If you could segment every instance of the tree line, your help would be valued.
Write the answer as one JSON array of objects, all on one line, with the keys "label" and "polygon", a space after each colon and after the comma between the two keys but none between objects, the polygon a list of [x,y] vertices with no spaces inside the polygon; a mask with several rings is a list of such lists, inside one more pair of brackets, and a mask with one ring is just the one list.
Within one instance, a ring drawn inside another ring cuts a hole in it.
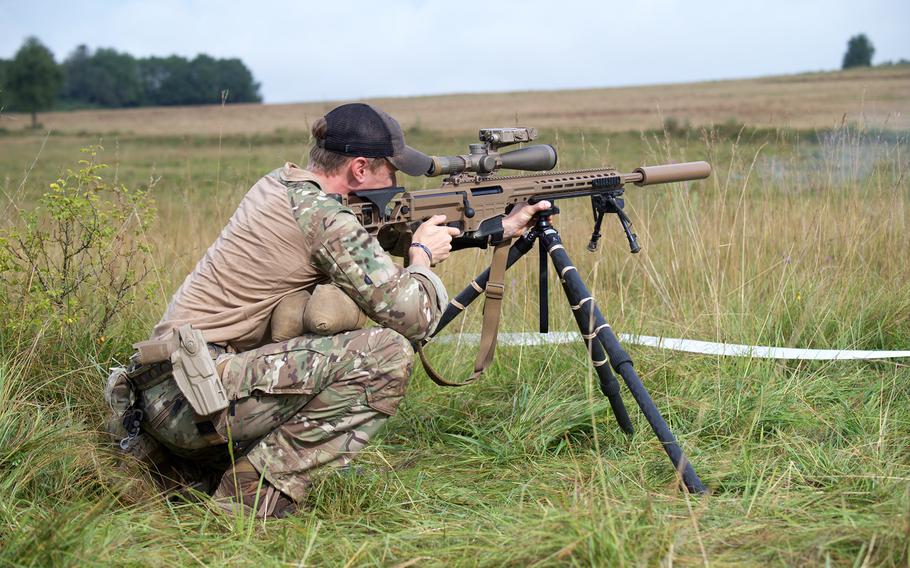
[{"label": "tree line", "polygon": [[53,108],[118,108],[148,106],[193,105],[220,103],[224,97],[231,102],[261,102],[260,85],[245,64],[238,58],[217,59],[202,53],[191,59],[179,56],[135,58],[130,54],[110,48],[91,49],[81,44],[60,64],[56,63],[53,53],[35,37],[27,39],[11,60],[0,59],[0,110],[31,113],[35,126],[37,112]]}]

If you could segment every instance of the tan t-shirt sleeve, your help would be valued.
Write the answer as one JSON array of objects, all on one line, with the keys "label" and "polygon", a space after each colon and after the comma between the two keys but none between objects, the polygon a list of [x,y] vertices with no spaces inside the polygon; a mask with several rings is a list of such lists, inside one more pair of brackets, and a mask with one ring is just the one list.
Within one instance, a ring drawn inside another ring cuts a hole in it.
[{"label": "tan t-shirt sleeve", "polygon": [[313,249],[313,264],[354,300],[369,317],[382,326],[390,328],[413,340],[424,339],[430,335],[438,323],[447,300],[442,282],[430,271],[404,269],[396,265],[375,239],[360,224],[354,215],[346,211],[340,211],[324,220],[324,230],[320,232],[321,244]]}]

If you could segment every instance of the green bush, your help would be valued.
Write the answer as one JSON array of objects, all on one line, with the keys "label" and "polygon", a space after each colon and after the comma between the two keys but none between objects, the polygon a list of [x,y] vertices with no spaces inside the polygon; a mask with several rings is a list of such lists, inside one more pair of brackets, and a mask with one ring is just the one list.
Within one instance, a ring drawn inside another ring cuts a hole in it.
[{"label": "green bush", "polygon": [[118,313],[127,307],[150,270],[150,249],[145,234],[156,213],[148,188],[133,191],[121,184],[104,180],[107,165],[95,162],[100,146],[82,148],[84,155],[75,170],[69,168],[64,175],[51,184],[32,209],[19,210],[7,227],[0,229],[0,268],[6,300],[0,306],[7,331],[75,338],[90,337],[99,342],[103,342]]}]

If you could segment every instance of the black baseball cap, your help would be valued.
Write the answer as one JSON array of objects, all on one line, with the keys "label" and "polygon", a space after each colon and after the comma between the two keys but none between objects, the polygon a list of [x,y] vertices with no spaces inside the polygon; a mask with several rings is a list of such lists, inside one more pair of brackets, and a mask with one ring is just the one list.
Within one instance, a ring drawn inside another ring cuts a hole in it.
[{"label": "black baseball cap", "polygon": [[426,175],[433,163],[429,156],[405,144],[403,132],[398,122],[384,111],[364,103],[351,103],[337,107],[324,116],[327,128],[325,138],[316,140],[317,146],[329,151],[347,156],[377,158],[386,158],[398,169],[411,176],[419,176]]}]

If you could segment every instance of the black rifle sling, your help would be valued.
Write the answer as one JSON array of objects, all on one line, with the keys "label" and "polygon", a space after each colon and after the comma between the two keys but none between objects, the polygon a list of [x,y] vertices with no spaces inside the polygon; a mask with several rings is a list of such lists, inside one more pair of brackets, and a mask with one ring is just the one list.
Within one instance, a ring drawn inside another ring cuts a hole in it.
[{"label": "black rifle sling", "polygon": [[428,376],[438,385],[454,387],[468,385],[481,376],[492,361],[497,341],[498,329],[501,317],[501,307],[504,290],[504,280],[511,239],[500,242],[495,246],[488,279],[484,292],[485,296],[483,311],[483,318],[479,349],[474,366],[474,371],[464,382],[458,383],[448,381],[432,368],[423,350],[423,345],[418,343],[417,350],[424,368]]}]

